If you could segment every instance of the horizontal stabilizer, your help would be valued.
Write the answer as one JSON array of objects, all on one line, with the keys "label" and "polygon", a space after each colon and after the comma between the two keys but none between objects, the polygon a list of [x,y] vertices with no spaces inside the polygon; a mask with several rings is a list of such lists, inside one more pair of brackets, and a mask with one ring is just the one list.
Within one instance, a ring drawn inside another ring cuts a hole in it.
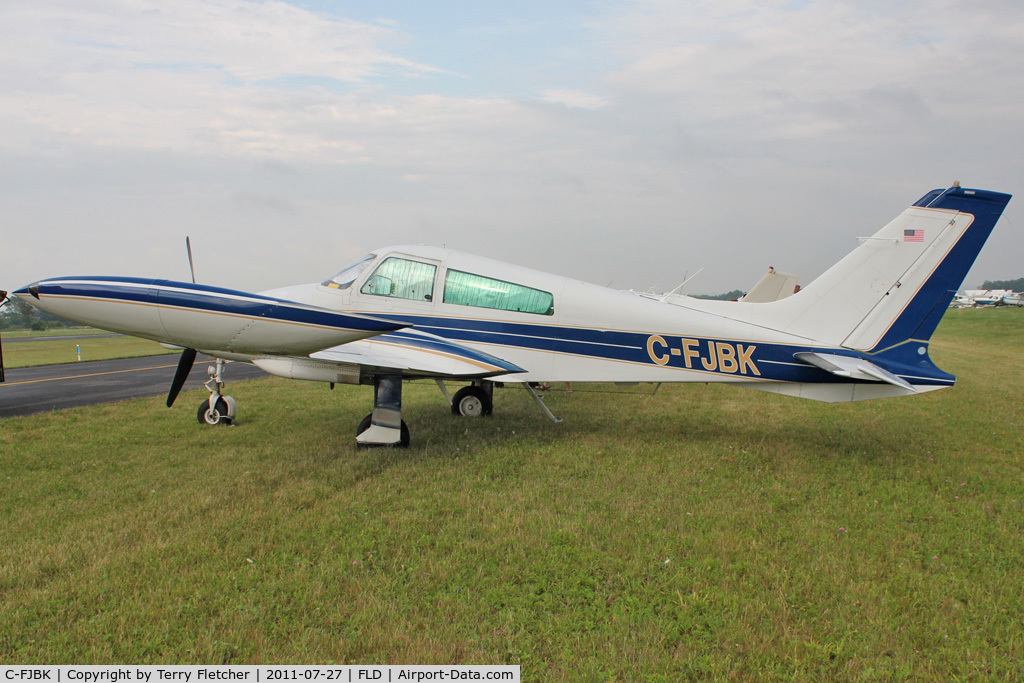
[{"label": "horizontal stabilizer", "polygon": [[793,355],[797,360],[819,368],[837,376],[860,380],[885,382],[902,388],[911,392],[917,393],[917,389],[907,381],[867,360],[849,356],[811,352],[800,352]]},{"label": "horizontal stabilizer", "polygon": [[749,303],[763,303],[781,300],[799,291],[798,283],[800,279],[799,275],[778,271],[770,266],[768,271],[747,294],[738,300]]}]

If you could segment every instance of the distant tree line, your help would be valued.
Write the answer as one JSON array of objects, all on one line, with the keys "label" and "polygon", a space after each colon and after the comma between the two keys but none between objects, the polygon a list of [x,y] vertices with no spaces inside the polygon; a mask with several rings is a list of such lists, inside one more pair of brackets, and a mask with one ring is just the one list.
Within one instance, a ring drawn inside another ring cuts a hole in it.
[{"label": "distant tree line", "polygon": [[693,298],[713,300],[725,300],[729,301],[736,300],[744,296],[745,292],[741,290],[733,290],[728,292],[716,295],[704,294],[692,295]]},{"label": "distant tree line", "polygon": [[74,327],[76,324],[35,308],[13,297],[0,309],[0,329],[29,329],[39,331],[54,328]]},{"label": "distant tree line", "polygon": [[988,290],[991,289],[1004,289],[1011,290],[1015,292],[1019,292],[1024,291],[1024,278],[1017,278],[1019,279],[1000,281],[986,281],[981,285],[980,289]]},{"label": "distant tree line", "polygon": [[[1024,292],[1024,277],[1011,280],[1000,280],[990,281],[986,280],[979,289],[990,290],[1004,289],[1016,292]],[[728,292],[716,295],[706,294],[700,294],[690,295],[694,298],[713,300],[736,300],[742,298],[746,293],[741,290],[733,290]]]},{"label": "distant tree line", "polygon": [[[987,290],[996,290],[1001,289],[1010,290],[1016,292],[1024,292],[1024,277],[1011,280],[998,280],[990,281],[986,280],[980,287],[980,289]],[[734,300],[739,299],[745,295],[745,292],[741,290],[732,290],[732,291],[716,295],[706,294],[699,294],[691,295],[693,298],[715,300]]]}]

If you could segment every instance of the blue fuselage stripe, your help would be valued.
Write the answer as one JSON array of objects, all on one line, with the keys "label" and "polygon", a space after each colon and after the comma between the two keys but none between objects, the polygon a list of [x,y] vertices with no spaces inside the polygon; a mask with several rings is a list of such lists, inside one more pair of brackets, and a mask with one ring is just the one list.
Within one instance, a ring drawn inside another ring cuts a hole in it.
[{"label": "blue fuselage stripe", "polygon": [[191,309],[247,317],[357,331],[384,332],[400,329],[405,325],[391,321],[299,306],[291,302],[233,290],[155,279],[77,277],[45,280],[37,284],[40,296],[75,297],[86,299],[104,299],[183,309]]},{"label": "blue fuselage stripe", "polygon": [[833,347],[806,346],[717,338],[705,338],[551,325],[413,315],[390,315],[395,319],[409,323],[413,328],[460,343],[481,344],[579,356],[593,359],[633,363],[732,376],[744,379],[795,382],[853,382],[858,381],[837,376],[796,360],[794,354],[802,352],[818,352],[868,359],[894,373],[912,379],[913,383],[947,385],[954,381],[953,376],[938,369],[924,356],[917,365],[899,365],[868,357],[851,350]]}]

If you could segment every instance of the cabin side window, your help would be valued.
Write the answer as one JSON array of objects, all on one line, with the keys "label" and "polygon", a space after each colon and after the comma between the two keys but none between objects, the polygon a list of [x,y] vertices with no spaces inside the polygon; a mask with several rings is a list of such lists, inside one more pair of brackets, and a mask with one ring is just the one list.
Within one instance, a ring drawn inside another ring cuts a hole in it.
[{"label": "cabin side window", "polygon": [[509,311],[523,312],[542,315],[554,315],[554,301],[551,293],[516,284],[450,269],[446,273],[443,301],[447,303]]},{"label": "cabin side window", "polygon": [[360,291],[365,294],[423,301],[432,301],[436,265],[395,257],[389,257],[382,262],[362,287]]}]

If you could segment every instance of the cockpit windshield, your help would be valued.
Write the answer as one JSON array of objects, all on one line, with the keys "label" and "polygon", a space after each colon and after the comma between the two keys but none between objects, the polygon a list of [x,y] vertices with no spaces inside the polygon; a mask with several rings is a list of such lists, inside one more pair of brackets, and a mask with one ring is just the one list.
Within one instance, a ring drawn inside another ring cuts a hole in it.
[{"label": "cockpit windshield", "polygon": [[371,253],[366,255],[354,262],[348,265],[335,275],[322,283],[322,285],[332,288],[339,289],[347,289],[371,263],[377,256]]}]

